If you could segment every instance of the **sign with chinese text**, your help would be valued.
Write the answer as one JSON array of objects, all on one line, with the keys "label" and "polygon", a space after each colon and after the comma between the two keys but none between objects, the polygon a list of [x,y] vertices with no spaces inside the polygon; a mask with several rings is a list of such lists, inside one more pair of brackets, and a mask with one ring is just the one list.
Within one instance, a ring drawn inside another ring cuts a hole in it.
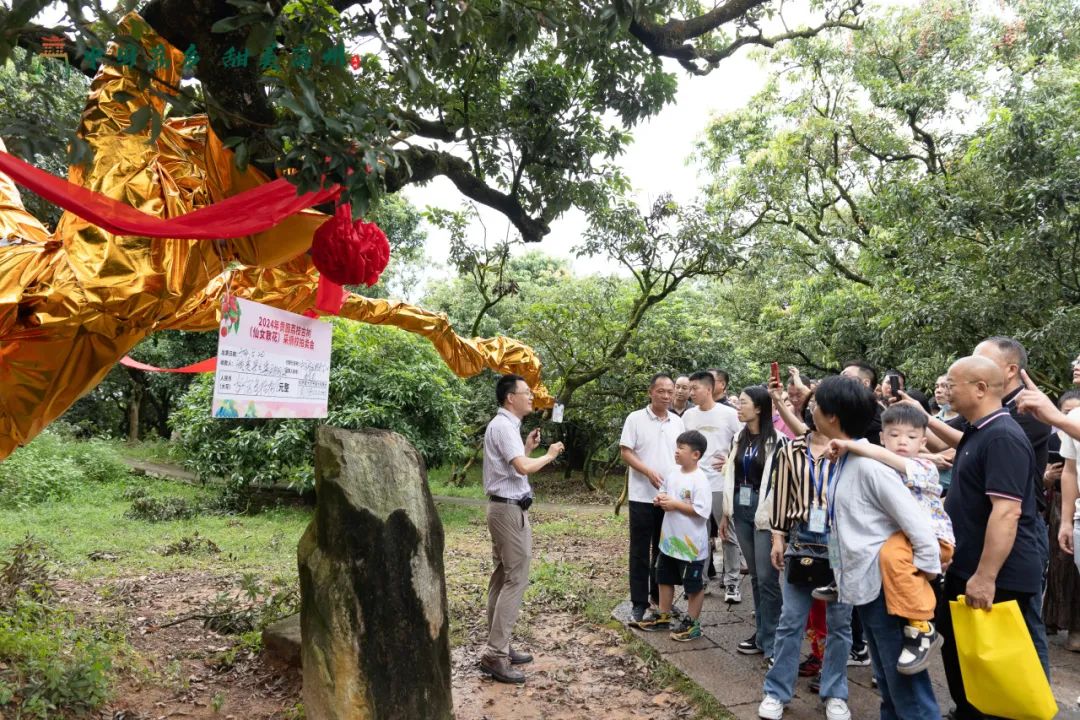
[{"label": "sign with chinese text", "polygon": [[327,416],[332,328],[330,324],[229,295],[224,302],[220,330],[212,414],[219,418],[320,418]]}]

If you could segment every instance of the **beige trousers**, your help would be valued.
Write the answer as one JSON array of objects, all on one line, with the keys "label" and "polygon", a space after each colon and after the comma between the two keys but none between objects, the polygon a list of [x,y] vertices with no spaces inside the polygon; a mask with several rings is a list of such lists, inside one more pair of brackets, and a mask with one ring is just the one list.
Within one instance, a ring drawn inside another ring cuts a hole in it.
[{"label": "beige trousers", "polygon": [[511,634],[519,615],[522,599],[528,584],[532,538],[532,532],[527,513],[518,506],[503,503],[489,502],[487,508],[487,523],[492,540],[494,569],[489,581],[487,615],[489,634],[485,654],[492,657],[508,657]]}]

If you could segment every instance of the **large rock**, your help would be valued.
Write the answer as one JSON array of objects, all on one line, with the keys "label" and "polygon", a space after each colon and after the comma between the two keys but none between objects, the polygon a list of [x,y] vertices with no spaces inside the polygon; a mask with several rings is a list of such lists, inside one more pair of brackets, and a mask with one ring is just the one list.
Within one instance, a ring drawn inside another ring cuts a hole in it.
[{"label": "large rock", "polygon": [[318,431],[316,443],[316,515],[299,543],[301,602],[303,697],[307,717],[315,720],[452,719],[448,616],[443,565],[444,532],[426,483],[426,472],[417,451],[400,435],[382,430],[348,431],[323,426]]},{"label": "large rock", "polygon": [[262,634],[263,648],[267,654],[291,667],[301,667],[301,655],[302,639],[300,617],[299,613],[288,616],[266,627]]}]

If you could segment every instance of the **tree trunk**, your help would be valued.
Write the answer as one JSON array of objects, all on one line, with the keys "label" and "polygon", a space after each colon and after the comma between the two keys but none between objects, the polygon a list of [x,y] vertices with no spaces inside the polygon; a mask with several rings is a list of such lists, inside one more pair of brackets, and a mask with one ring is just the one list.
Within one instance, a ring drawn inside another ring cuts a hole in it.
[{"label": "tree trunk", "polygon": [[132,387],[127,408],[128,431],[126,440],[130,443],[135,443],[139,441],[140,437],[140,413],[144,390],[142,385],[135,383]]}]

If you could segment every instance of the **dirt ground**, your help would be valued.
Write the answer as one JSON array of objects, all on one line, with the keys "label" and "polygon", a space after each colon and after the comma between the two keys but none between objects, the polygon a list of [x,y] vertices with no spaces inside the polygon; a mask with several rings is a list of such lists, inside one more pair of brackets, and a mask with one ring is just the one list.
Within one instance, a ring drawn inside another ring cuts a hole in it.
[{"label": "dirt ground", "polygon": [[[623,582],[622,562],[612,564],[612,557],[622,557],[625,539],[612,534],[606,520],[554,515],[534,519],[539,531],[534,542],[534,572],[556,576],[536,584],[523,613],[521,647],[531,650],[537,659],[526,668],[528,683],[518,687],[498,684],[479,673],[476,664],[483,642],[483,605],[489,559],[486,529],[477,518],[447,531],[446,569],[453,635],[452,678],[457,720],[555,720],[589,716],[614,719],[695,717],[696,712],[690,700],[663,684],[649,665],[631,653],[619,631],[584,619],[589,589],[605,590]],[[173,718],[210,718],[230,720],[284,720],[301,717],[299,673],[244,645],[238,638],[206,630],[198,619],[163,628],[165,623],[200,610],[215,594],[237,588],[237,578],[200,572],[150,574],[92,583],[65,581],[59,586],[64,604],[82,614],[103,621],[126,634],[132,653],[121,660],[121,679],[100,717],[115,720],[143,720]],[[558,580],[566,562],[572,562],[573,582]],[[543,532],[545,522],[553,529],[569,525],[572,530]]]}]

